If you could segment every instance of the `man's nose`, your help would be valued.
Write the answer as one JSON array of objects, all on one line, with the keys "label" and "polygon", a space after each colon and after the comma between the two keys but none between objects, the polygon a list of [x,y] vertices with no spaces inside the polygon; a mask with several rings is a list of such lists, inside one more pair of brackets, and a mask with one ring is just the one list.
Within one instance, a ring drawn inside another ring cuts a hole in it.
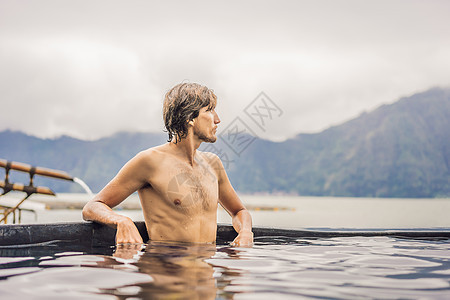
[{"label": "man's nose", "polygon": [[219,117],[217,113],[215,111],[214,119],[214,123],[217,124],[221,122]]}]

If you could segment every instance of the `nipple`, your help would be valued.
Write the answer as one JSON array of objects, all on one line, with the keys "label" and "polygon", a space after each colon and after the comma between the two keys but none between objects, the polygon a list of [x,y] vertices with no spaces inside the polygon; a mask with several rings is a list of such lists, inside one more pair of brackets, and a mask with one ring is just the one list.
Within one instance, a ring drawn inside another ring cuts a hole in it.
[{"label": "nipple", "polygon": [[173,201],[175,205],[180,205],[181,203],[182,202],[178,199],[176,199]]}]

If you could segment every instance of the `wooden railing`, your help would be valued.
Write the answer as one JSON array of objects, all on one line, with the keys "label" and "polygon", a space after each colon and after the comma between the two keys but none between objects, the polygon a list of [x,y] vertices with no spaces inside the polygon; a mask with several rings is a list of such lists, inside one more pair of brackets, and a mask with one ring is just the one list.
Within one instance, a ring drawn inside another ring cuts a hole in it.
[{"label": "wooden railing", "polygon": [[[13,215],[13,223],[16,223],[16,211],[18,214],[18,221],[21,222],[21,215],[22,209],[19,207],[33,194],[42,194],[55,196],[55,194],[50,188],[41,186],[34,186],[33,181],[35,175],[43,176],[60,179],[72,181],[75,179],[64,171],[62,171],[32,166],[27,164],[0,159],[0,168],[5,168],[5,176],[4,180],[0,180],[0,187],[3,191],[0,195],[0,197],[12,191],[17,191],[26,193],[26,196],[14,205],[6,205],[4,204],[0,205],[0,225],[3,221],[5,225],[8,221],[8,216]],[[28,173],[29,175],[29,180],[28,184],[18,183],[14,183],[10,181],[10,170]]]}]

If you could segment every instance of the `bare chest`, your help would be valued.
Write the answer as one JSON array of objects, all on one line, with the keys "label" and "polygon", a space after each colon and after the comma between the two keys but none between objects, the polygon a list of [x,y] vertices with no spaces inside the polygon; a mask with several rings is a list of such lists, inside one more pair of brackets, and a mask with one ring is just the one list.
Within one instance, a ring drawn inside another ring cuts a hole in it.
[{"label": "bare chest", "polygon": [[193,168],[177,162],[163,163],[159,166],[159,172],[160,176],[157,176],[156,180],[152,180],[152,187],[159,195],[164,204],[182,212],[186,212],[191,210],[200,211],[216,210],[218,201],[218,183],[217,178],[209,165],[198,165]]}]

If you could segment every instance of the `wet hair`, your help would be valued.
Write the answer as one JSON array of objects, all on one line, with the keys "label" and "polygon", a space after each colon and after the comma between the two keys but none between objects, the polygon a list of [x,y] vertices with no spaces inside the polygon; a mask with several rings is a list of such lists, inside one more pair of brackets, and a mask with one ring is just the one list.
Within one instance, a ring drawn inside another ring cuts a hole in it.
[{"label": "wet hair", "polygon": [[166,130],[169,136],[168,141],[171,142],[175,136],[175,143],[179,142],[183,138],[187,136],[188,130],[188,122],[198,117],[200,109],[204,107],[208,107],[208,110],[216,108],[217,98],[213,91],[205,86],[195,83],[182,83],[175,86],[166,93],[163,106],[163,117]]}]

